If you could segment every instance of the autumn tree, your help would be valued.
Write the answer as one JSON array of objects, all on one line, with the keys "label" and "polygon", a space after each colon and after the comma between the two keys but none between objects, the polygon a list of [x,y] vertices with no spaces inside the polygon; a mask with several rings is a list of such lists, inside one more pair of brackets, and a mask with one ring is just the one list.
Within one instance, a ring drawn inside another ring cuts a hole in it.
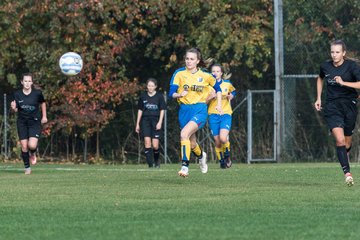
[{"label": "autumn tree", "polygon": [[[84,81],[80,81],[77,79],[69,79],[66,85],[63,85],[58,92],[58,97],[54,102],[54,111],[58,111],[59,119],[52,120],[60,127],[57,128],[65,128],[71,131],[73,126],[78,126],[84,129],[83,136],[85,140],[85,144],[87,144],[87,138],[95,133],[96,135],[96,159],[98,160],[100,156],[100,140],[99,135],[101,130],[108,124],[110,120],[114,118],[115,114],[114,110],[115,106],[121,104],[125,95],[134,93],[138,90],[137,82],[124,81],[120,83],[111,81],[104,77],[104,72],[102,68],[99,68],[94,78],[91,73],[87,75]],[[86,147],[84,151],[84,156],[86,156]]]},{"label": "autumn tree", "polygon": [[[61,130],[69,134],[75,125],[85,130],[80,134],[86,138],[93,133],[97,133],[97,140],[96,157],[99,158],[99,133],[114,116],[113,109],[122,102],[122,98],[128,94],[136,92],[138,88],[136,81],[129,81],[124,74],[125,68],[121,60],[121,55],[126,48],[132,46],[130,35],[126,28],[119,26],[113,15],[113,4],[104,5],[98,1],[75,2],[71,1],[27,1],[13,2],[9,1],[1,5],[6,20],[4,24],[8,27],[5,32],[8,39],[13,36],[7,45],[13,46],[16,51],[4,52],[9,55],[3,59],[3,78],[12,73],[19,73],[23,69],[27,69],[36,75],[35,79],[43,88],[50,106],[49,110],[53,120],[48,124],[56,130]],[[58,59],[66,51],[77,51],[84,59],[84,68],[81,74],[72,78],[68,78],[60,74],[58,66]],[[4,61],[14,61],[13,66]]]},{"label": "autumn tree", "polygon": [[359,27],[360,21],[359,17],[360,11],[359,1],[355,0],[343,1],[333,1],[329,0],[311,1],[302,0],[298,1],[292,0],[286,0],[284,3],[284,31],[285,57],[287,61],[285,63],[285,70],[287,74],[302,73],[318,73],[319,63],[329,58],[329,46],[330,42],[336,39],[342,39],[347,43],[349,56],[357,57],[359,52],[360,38],[359,40],[360,31]]}]

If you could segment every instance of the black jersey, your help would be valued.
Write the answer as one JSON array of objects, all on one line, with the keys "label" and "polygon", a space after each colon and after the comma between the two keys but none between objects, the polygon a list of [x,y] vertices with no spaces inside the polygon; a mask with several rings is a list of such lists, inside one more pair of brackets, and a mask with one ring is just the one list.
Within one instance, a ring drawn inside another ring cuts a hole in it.
[{"label": "black jersey", "polygon": [[355,62],[351,60],[345,59],[343,63],[337,67],[333,65],[333,61],[327,61],[321,64],[319,77],[326,81],[327,86],[326,97],[327,100],[332,100],[340,98],[354,99],[358,97],[357,91],[353,88],[342,86],[337,83],[334,78],[336,76],[340,76],[344,82],[353,82],[360,81],[360,66]]},{"label": "black jersey", "polygon": [[143,111],[142,117],[151,117],[151,116],[155,117],[159,117],[160,113],[160,110],[165,110],[166,108],[164,97],[161,93],[157,92],[154,96],[149,96],[147,92],[143,93],[142,93],[138,102],[138,109]]},{"label": "black jersey", "polygon": [[39,104],[45,102],[44,96],[43,95],[41,91],[37,89],[32,89],[29,95],[24,94],[22,90],[19,90],[14,93],[14,99],[16,103],[16,107],[18,108],[18,118],[24,119],[39,118],[40,118]]}]

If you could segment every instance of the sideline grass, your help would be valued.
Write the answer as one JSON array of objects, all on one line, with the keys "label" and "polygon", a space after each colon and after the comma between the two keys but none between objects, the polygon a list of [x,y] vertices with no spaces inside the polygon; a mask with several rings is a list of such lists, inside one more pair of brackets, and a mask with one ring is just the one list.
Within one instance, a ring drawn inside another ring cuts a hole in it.
[{"label": "sideline grass", "polygon": [[339,166],[335,163],[323,164],[258,164],[252,165],[236,164],[230,169],[222,170],[216,165],[210,165],[208,174],[201,174],[196,165],[191,165],[189,178],[184,179],[177,176],[179,165],[162,165],[161,169],[147,170],[144,165],[136,166],[125,166],[36,165],[31,176],[25,176],[20,165],[0,164],[0,239],[154,239],[326,239],[357,239],[360,234],[358,224],[360,220],[360,165],[352,165],[352,170],[355,180],[355,186],[350,188],[346,186]]}]

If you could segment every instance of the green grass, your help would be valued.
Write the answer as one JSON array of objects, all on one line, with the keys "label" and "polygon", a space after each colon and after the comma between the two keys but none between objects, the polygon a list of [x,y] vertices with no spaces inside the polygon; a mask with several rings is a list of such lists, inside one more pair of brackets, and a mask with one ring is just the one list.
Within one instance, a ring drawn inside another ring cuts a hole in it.
[{"label": "green grass", "polygon": [[[208,174],[201,174],[196,164],[191,165],[189,178],[184,179],[177,176],[180,165],[164,165],[158,170],[148,170],[144,165],[116,166],[94,165],[89,166],[71,165],[49,165],[41,164],[33,167],[33,173],[29,176],[24,175],[20,165],[4,164],[0,165],[0,239],[140,239],[298,239],[356,239],[360,234],[360,183],[350,188],[345,185],[340,167],[337,163],[324,164],[271,164],[235,165],[230,169],[222,170],[216,165],[210,165]],[[352,170],[355,180],[360,179],[360,165],[352,165]]]}]

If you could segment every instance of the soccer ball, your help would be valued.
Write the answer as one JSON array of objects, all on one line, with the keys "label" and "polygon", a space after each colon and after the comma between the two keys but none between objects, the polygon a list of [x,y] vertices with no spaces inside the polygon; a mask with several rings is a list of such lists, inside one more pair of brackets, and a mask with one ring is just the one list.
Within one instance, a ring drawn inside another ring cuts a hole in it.
[{"label": "soccer ball", "polygon": [[59,65],[62,73],[68,76],[73,76],[78,74],[82,69],[83,65],[83,61],[80,55],[74,52],[68,52],[64,54],[63,54],[59,60]]}]

